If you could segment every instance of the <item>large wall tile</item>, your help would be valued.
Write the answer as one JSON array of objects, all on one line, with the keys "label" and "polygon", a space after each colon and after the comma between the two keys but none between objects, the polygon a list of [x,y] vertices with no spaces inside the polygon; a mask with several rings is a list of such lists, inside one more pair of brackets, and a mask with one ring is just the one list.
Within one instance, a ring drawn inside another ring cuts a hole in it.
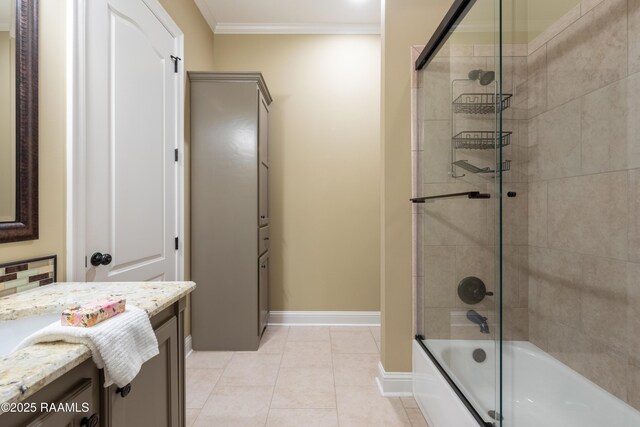
[{"label": "large wall tile", "polygon": [[628,355],[612,349],[608,345],[589,340],[585,338],[587,345],[587,356],[584,367],[580,372],[586,377],[622,400],[626,400],[627,396],[627,385]]},{"label": "large wall tile", "polygon": [[628,51],[629,57],[629,74],[640,71],[640,0],[628,0],[628,15],[629,47]]},{"label": "large wall tile", "polygon": [[629,228],[628,232],[629,254],[628,261],[640,262],[640,170],[632,170],[628,172],[629,176]]},{"label": "large wall tile", "polygon": [[628,299],[627,294],[627,262],[598,257],[586,256],[583,261],[584,286],[580,288],[581,320],[580,327],[584,334],[621,352],[626,353],[628,345],[627,316]]},{"label": "large wall tile", "polygon": [[[439,200],[432,203],[425,204],[424,236],[426,245],[483,245],[487,243],[488,235],[486,227],[487,215],[487,204],[493,200],[473,200],[460,198],[448,200]],[[425,195],[433,195],[472,191],[483,191],[484,189],[473,185],[461,183],[462,184],[424,184]]]},{"label": "large wall tile", "polygon": [[527,57],[528,69],[527,93],[529,113],[529,117],[533,117],[545,111],[547,107],[547,52],[546,45],[544,45]]},{"label": "large wall tile", "polygon": [[[628,351],[630,356],[636,355],[640,359],[640,264],[634,263],[627,263],[627,293],[628,297],[627,316],[627,337],[625,338],[628,343]],[[640,391],[637,396],[640,398]]]},{"label": "large wall tile", "polygon": [[528,241],[529,245],[542,247],[547,246],[547,181],[529,183],[528,194]]},{"label": "large wall tile", "polygon": [[582,285],[582,265],[580,256],[572,253],[547,249],[541,249],[538,255],[538,264],[533,267],[529,266],[529,276],[534,281],[529,284],[537,288],[536,307],[544,317],[552,321],[578,329],[580,325],[580,289]]},{"label": "large wall tile", "polygon": [[425,323],[424,328],[425,336],[430,339],[449,339],[451,336],[451,310],[447,308],[426,308],[424,319]]},{"label": "large wall tile", "polygon": [[[502,290],[503,305],[512,308],[523,308],[527,307],[528,299],[528,250],[527,246],[515,246],[503,245]],[[496,280],[496,288],[498,284]]]},{"label": "large wall tile", "polygon": [[503,216],[502,233],[503,243],[509,245],[527,245],[528,231],[528,184],[524,183],[505,183],[503,186],[503,194],[511,191],[516,192],[516,197],[505,197],[502,202]]},{"label": "large wall tile", "polygon": [[438,307],[443,308],[452,307],[454,302],[454,290],[456,286],[455,266],[456,260],[456,248],[453,246],[426,246],[424,249],[424,307]]},{"label": "large wall tile", "polygon": [[503,339],[506,340],[527,341],[529,336],[529,318],[527,309],[519,308],[503,308]]},{"label": "large wall tile", "polygon": [[640,99],[638,95],[640,88],[640,73],[612,84],[583,97],[581,107],[582,139],[582,173],[598,173],[640,167],[640,110]]},{"label": "large wall tile", "polygon": [[561,177],[575,176],[580,174],[580,140],[581,136],[580,119],[580,100],[574,100],[559,107],[544,113],[537,118],[538,134],[538,171],[541,179],[549,179]]},{"label": "large wall tile", "polygon": [[[609,346],[596,342],[573,328],[562,325],[552,325],[548,332],[548,347],[546,351],[559,360],[611,393],[624,400],[626,399],[626,391],[627,355],[613,350]],[[536,320],[530,319],[531,323]]]},{"label": "large wall tile", "polygon": [[502,87],[503,93],[508,93],[513,95],[511,99],[511,107],[503,112],[503,117],[512,118],[527,118],[528,97],[527,90],[528,61],[527,57],[511,57],[505,56],[503,59],[503,70]]},{"label": "large wall tile", "polygon": [[421,137],[423,144],[423,152],[416,155],[422,155],[422,178],[424,183],[442,183],[449,182],[454,179],[450,177],[451,167],[451,125],[449,120],[431,120],[422,122]]},{"label": "large wall tile", "polygon": [[609,0],[602,3],[571,25],[556,37],[549,41],[547,45],[548,77],[548,102],[550,107],[557,106],[625,77],[627,73],[627,0]]},{"label": "large wall tile", "polygon": [[631,358],[630,360],[627,381],[627,394],[628,392],[627,402],[636,409],[640,411],[640,359],[636,358]]},{"label": "large wall tile", "polygon": [[628,212],[627,193],[627,172],[615,172],[611,173],[584,176],[550,181],[548,185],[548,242],[550,247],[575,251],[585,254],[609,257],[623,260],[627,260],[627,216]]},{"label": "large wall tile", "polygon": [[450,62],[448,57],[444,58],[436,57],[431,62],[425,72],[418,73],[420,91],[418,99],[424,102],[419,106],[422,120],[448,120],[450,116],[450,85],[449,81],[450,69]]}]

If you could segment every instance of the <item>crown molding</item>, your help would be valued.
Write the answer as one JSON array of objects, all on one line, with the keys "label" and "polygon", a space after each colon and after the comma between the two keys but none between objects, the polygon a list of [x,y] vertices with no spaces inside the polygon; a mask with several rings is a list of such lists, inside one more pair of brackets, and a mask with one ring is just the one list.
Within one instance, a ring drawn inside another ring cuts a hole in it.
[{"label": "crown molding", "polygon": [[[306,24],[302,23],[298,24],[280,23],[269,24],[263,23],[258,24],[236,23],[217,23],[214,32],[216,34],[317,34],[340,35],[377,35],[381,34],[381,30],[380,25],[374,24]],[[204,0],[196,0],[201,2]]]},{"label": "crown molding", "polygon": [[193,0],[204,18],[213,32],[214,32],[217,24],[215,17],[213,13],[208,5],[207,0]]}]

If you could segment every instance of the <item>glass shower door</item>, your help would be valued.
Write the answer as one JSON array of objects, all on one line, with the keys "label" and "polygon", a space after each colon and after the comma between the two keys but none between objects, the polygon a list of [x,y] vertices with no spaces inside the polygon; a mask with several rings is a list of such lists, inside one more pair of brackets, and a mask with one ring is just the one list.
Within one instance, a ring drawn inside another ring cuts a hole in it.
[{"label": "glass shower door", "polygon": [[501,147],[511,144],[512,131],[501,129],[501,112],[510,106],[511,95],[500,93],[501,70],[499,42],[499,0],[479,0],[469,5],[437,46],[427,46],[417,64],[417,138],[414,195],[417,234],[416,251],[417,259],[418,333],[422,347],[444,375],[480,425],[501,425],[501,264],[500,208],[502,171],[510,169],[511,159],[502,155]]}]

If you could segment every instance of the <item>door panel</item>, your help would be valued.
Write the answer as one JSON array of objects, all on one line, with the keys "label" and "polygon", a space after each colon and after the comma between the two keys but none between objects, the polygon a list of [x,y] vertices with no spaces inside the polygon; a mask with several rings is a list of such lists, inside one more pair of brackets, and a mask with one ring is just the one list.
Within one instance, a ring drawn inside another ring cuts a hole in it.
[{"label": "door panel", "polygon": [[268,166],[270,165],[269,152],[269,123],[268,119],[269,113],[268,108],[264,99],[264,98],[260,92],[259,100],[260,98],[259,109],[259,155],[261,162]]},{"label": "door panel", "polygon": [[178,374],[178,347],[177,319],[173,317],[155,331],[159,346],[159,354],[145,363],[136,377],[132,382],[129,394],[123,397],[118,393],[116,385],[110,386],[108,390],[112,412],[111,427],[146,426],[163,427],[178,426],[179,415]]},{"label": "door panel", "polygon": [[267,324],[269,316],[269,254],[268,252],[260,258],[259,267],[259,321],[259,329],[258,333],[261,334]]},{"label": "door panel", "polygon": [[177,146],[178,100],[176,96],[178,80],[171,57],[177,50],[177,41],[141,0],[99,0],[87,2],[88,31],[87,92],[87,251],[88,258],[95,252],[108,253],[114,258],[110,265],[94,267],[87,264],[87,280],[112,281],[144,281],[153,279],[176,280],[177,262],[174,239],[177,234],[177,168],[174,158],[174,150]]},{"label": "door panel", "polygon": [[262,163],[260,163],[259,182],[259,226],[263,226],[269,224],[269,205],[268,190],[269,168]]},{"label": "door panel", "polygon": [[270,245],[270,226],[267,226],[259,228],[259,243],[258,245],[259,251],[258,255],[262,255],[264,253],[269,249]]}]

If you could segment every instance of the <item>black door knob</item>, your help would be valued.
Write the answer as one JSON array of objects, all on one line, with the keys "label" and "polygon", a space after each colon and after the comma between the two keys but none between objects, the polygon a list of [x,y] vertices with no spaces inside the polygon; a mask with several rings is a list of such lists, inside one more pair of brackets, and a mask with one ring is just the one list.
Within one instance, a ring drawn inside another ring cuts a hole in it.
[{"label": "black door knob", "polygon": [[112,256],[109,254],[103,254],[99,252],[95,252],[91,257],[90,261],[93,266],[106,265],[104,266],[109,265],[112,261]]},{"label": "black door knob", "polygon": [[120,394],[123,398],[127,397],[131,390],[131,384],[128,384],[121,388],[119,386],[116,390],[116,393]]},{"label": "black door knob", "polygon": [[87,418],[86,417],[81,420],[80,426],[83,427],[97,427],[99,424],[99,416],[98,414],[94,414]]}]

